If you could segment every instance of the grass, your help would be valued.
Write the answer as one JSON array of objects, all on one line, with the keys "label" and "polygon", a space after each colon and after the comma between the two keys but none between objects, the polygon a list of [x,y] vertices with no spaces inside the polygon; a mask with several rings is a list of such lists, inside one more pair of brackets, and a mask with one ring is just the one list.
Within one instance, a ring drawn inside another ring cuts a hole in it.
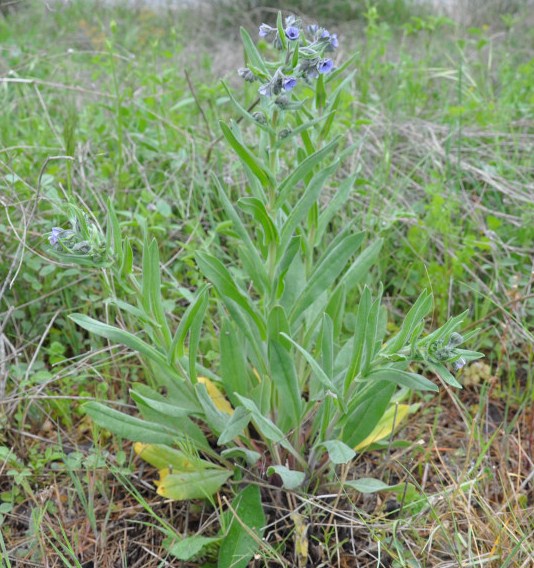
[{"label": "grass", "polygon": [[[153,491],[153,471],[135,456],[130,444],[99,430],[79,409],[82,401],[98,399],[131,409],[128,386],[145,378],[143,363],[125,348],[114,348],[77,328],[66,316],[76,311],[114,323],[117,312],[103,299],[113,292],[97,270],[59,264],[49,257],[45,234],[65,221],[60,203],[68,197],[93,212],[96,223],[104,226],[108,196],[132,239],[137,264],[145,225],[159,240],[167,310],[178,322],[190,290],[199,285],[192,254],[201,248],[232,256],[224,217],[209,174],[214,173],[231,183],[235,198],[246,190],[242,170],[221,143],[217,119],[235,116],[219,78],[241,89],[234,72],[243,62],[235,40],[236,21],[229,32],[222,13],[156,13],[147,9],[95,8],[82,3],[51,11],[36,2],[0,18],[0,339],[0,556],[5,566],[176,566],[170,542],[189,534],[216,535],[231,495],[222,495],[218,507],[199,501],[180,503],[164,501]],[[530,566],[534,555],[534,472],[533,281],[534,203],[534,60],[532,29],[517,11],[467,29],[446,18],[423,14],[409,19],[403,4],[402,21],[369,8],[363,21],[337,23],[344,56],[358,49],[357,74],[342,98],[336,126],[358,145],[344,173],[359,171],[355,191],[331,229],[334,233],[351,218],[370,234],[385,238],[385,251],[368,283],[373,288],[383,281],[389,310],[400,321],[423,287],[432,289],[436,301],[429,330],[469,307],[469,327],[483,329],[472,342],[487,358],[463,371],[464,390],[456,393],[443,384],[439,397],[418,399],[422,406],[384,451],[362,453],[339,477],[376,477],[401,488],[391,492],[320,492],[315,495],[287,494],[258,478],[270,504],[265,511],[268,523],[255,566],[513,566]],[[204,365],[217,364],[216,324],[206,326],[200,344]],[[209,549],[204,559],[193,559],[189,565],[214,565]]]}]

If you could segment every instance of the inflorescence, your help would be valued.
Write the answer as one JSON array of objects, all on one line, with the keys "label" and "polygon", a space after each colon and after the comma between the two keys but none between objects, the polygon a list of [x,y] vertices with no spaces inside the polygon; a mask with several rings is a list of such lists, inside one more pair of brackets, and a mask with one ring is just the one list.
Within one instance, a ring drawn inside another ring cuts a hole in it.
[{"label": "inflorescence", "polygon": [[271,76],[267,76],[262,71],[251,66],[242,68],[238,70],[239,75],[247,82],[261,81],[262,83],[258,90],[259,94],[265,97],[278,97],[275,103],[284,108],[288,107],[283,103],[288,99],[283,95],[293,90],[301,79],[307,82],[317,79],[320,75],[330,73],[334,68],[334,61],[324,54],[334,51],[339,45],[337,34],[332,33],[316,24],[303,27],[301,20],[292,15],[285,19],[284,36],[282,41],[278,27],[273,27],[263,22],[259,27],[259,36],[271,43],[276,49],[287,51],[284,59]]}]

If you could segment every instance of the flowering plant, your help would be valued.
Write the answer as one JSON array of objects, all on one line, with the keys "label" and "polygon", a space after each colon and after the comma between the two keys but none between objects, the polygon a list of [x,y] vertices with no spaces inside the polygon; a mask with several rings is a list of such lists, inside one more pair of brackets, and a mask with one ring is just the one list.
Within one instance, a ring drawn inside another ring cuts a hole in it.
[{"label": "flowering plant", "polygon": [[[332,482],[335,466],[348,463],[366,448],[377,448],[418,405],[404,402],[411,391],[438,391],[436,383],[419,373],[425,367],[451,385],[460,386],[446,365],[477,359],[480,354],[458,348],[467,338],[457,334],[463,314],[425,337],[424,320],[432,308],[432,296],[423,290],[395,335],[387,337],[387,312],[381,301],[382,288],[373,295],[365,284],[382,247],[380,238],[363,247],[365,236],[350,223],[335,235],[328,230],[334,218],[347,201],[358,175],[335,176],[352,147],[345,148],[341,136],[328,139],[345,80],[335,82],[331,95],[327,96],[324,77],[338,78],[345,65],[334,71],[334,62],[324,55],[339,46],[337,36],[318,26],[305,26],[293,16],[283,22],[280,13],[276,27],[260,25],[260,37],[270,42],[279,53],[277,61],[265,61],[246,31],[241,30],[248,65],[238,72],[248,82],[260,81],[261,110],[252,114],[227,90],[236,110],[256,132],[253,144],[244,141],[249,132],[221,121],[222,136],[240,161],[247,178],[241,199],[232,203],[229,191],[214,174],[212,182],[221,207],[231,227],[227,232],[228,248],[199,250],[195,257],[199,273],[208,284],[199,286],[174,331],[163,305],[157,242],[145,239],[141,272],[134,271],[131,245],[124,237],[111,204],[109,208],[108,247],[116,262],[111,269],[119,287],[134,298],[134,303],[116,302],[145,331],[143,337],[77,313],[71,317],[78,325],[96,334],[132,348],[142,356],[154,381],[166,390],[165,396],[146,384],[134,384],[130,394],[143,418],[132,417],[95,401],[85,405],[85,410],[99,425],[136,442],[136,452],[160,471],[157,493],[177,500],[212,496],[232,479],[253,483],[261,478],[292,491],[310,491],[324,481]],[[217,331],[218,357],[208,367],[199,348],[206,314]],[[253,530],[259,535],[262,516],[259,490],[251,485],[235,498],[259,513]],[[295,93],[301,80],[314,97],[299,101]],[[337,190],[326,202],[320,195],[329,185]],[[55,228],[50,238],[54,247],[62,237]]]}]

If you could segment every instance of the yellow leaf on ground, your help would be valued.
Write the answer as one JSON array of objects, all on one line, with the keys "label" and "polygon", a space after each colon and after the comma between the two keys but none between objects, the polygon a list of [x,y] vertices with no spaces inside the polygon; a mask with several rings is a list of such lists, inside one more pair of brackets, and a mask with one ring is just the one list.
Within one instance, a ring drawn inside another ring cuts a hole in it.
[{"label": "yellow leaf on ground", "polygon": [[205,377],[198,377],[198,382],[205,385],[207,391],[209,396],[213,402],[216,407],[222,412],[227,414],[232,415],[234,411],[232,407],[228,401],[219,389],[215,384],[215,383]]},{"label": "yellow leaf on ground", "polygon": [[400,424],[413,409],[411,405],[400,404],[396,405],[393,405],[388,408],[377,425],[369,435],[364,440],[354,447],[354,450],[359,451],[368,446],[389,436]]}]

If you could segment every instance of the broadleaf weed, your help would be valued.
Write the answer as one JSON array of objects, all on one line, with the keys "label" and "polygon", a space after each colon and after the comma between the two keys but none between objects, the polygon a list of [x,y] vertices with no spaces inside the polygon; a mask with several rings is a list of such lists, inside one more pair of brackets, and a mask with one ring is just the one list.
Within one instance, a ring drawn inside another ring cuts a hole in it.
[{"label": "broadleaf weed", "polygon": [[[83,211],[69,204],[71,229],[54,228],[48,240],[57,259],[100,268],[113,304],[138,334],[75,313],[70,319],[89,332],[138,351],[155,387],[165,388],[165,395],[147,385],[134,385],[130,393],[143,419],[133,418],[99,403],[89,402],[85,411],[100,425],[126,438],[151,445],[152,454],[160,444],[190,446],[205,459],[191,461],[186,468],[158,467],[163,481],[172,482],[173,490],[160,483],[160,494],[181,500],[213,495],[239,469],[241,483],[268,476],[294,491],[317,487],[328,469],[345,462],[374,442],[394,432],[399,420],[417,407],[403,405],[397,414],[398,394],[410,391],[437,391],[439,387],[419,373],[428,368],[450,385],[459,386],[448,365],[458,368],[482,355],[458,347],[465,340],[458,332],[464,316],[456,317],[429,335],[424,335],[425,319],[433,308],[432,295],[425,290],[406,315],[396,334],[387,339],[387,313],[380,288],[374,296],[367,285],[370,272],[381,256],[382,239],[367,240],[351,223],[337,234],[330,234],[329,225],[353,188],[357,172],[338,180],[340,166],[354,151],[345,141],[345,126],[335,121],[342,91],[344,64],[335,60],[337,37],[319,26],[305,26],[299,18],[279,16],[276,26],[260,25],[262,44],[258,49],[245,29],[241,33],[248,65],[238,72],[245,81],[245,97],[260,98],[253,113],[225,86],[236,112],[246,119],[244,123],[219,121],[223,139],[240,163],[245,176],[240,198],[233,203],[231,188],[215,173],[212,182],[230,229],[225,232],[225,246],[216,240],[194,254],[197,288],[188,296],[189,305],[174,328],[166,308],[157,242],[145,231],[141,271],[134,268],[132,240],[125,236],[110,202],[106,237]],[[320,196],[330,183],[340,194],[324,205]],[[215,355],[210,361],[202,349],[208,328]]]}]

